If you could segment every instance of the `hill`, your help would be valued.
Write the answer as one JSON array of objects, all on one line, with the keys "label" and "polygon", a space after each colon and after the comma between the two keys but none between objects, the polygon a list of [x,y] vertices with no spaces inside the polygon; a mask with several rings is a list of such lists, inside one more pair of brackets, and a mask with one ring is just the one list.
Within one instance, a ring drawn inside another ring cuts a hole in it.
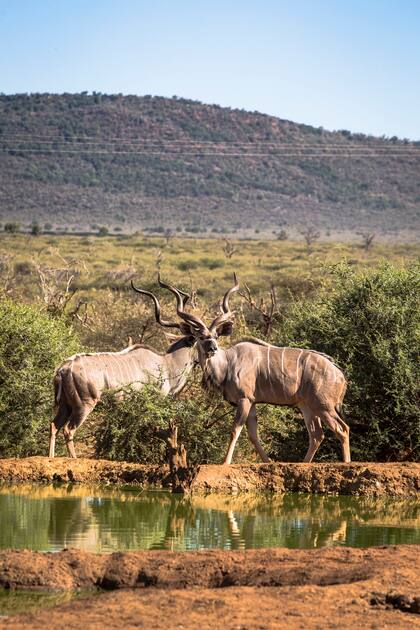
[{"label": "hill", "polygon": [[394,138],[379,138],[343,131],[331,132],[258,113],[231,109],[178,98],[124,96],[82,93],[57,95],[43,94],[0,95],[0,219],[18,221],[26,225],[33,221],[50,224],[56,229],[89,230],[97,223],[118,231],[141,229],[160,231],[167,229],[196,233],[234,232],[238,235],[270,234],[283,228],[293,234],[310,223],[327,232],[354,232],[366,230],[401,237],[412,235],[418,223],[420,204],[420,144]]}]

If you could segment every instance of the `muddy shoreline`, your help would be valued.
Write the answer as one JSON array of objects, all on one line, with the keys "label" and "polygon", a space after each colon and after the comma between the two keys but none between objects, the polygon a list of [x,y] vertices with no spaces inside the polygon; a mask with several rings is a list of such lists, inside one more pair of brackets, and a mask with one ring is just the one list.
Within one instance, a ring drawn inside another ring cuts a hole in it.
[{"label": "muddy shoreline", "polygon": [[96,554],[74,550],[52,553],[41,553],[26,551],[0,551],[0,586],[9,588],[62,589],[98,587],[114,592],[61,605],[51,610],[22,614],[0,620],[0,626],[6,628],[60,628],[64,627],[105,628],[191,628],[195,627],[210,628],[222,627],[231,628],[395,628],[420,627],[420,546],[404,545],[364,549],[336,548],[313,550],[268,549],[247,551],[151,552]]},{"label": "muddy shoreline", "polygon": [[[215,465],[201,465],[192,487],[192,491],[203,492],[217,491],[226,493],[251,490],[277,492],[301,492],[319,494],[339,494],[369,496],[379,496],[390,495],[407,497],[420,495],[420,463],[362,463],[356,462],[351,464],[335,463],[321,463],[303,464],[297,463],[239,464],[229,466]],[[168,471],[166,467],[102,460],[35,457],[18,459],[0,459],[0,483],[53,483],[136,484],[142,487],[169,487]]]},{"label": "muddy shoreline", "polygon": [[[364,548],[329,547],[313,550],[276,548],[241,551],[223,551],[215,550],[188,552],[158,551],[102,553],[98,554],[74,549],[53,553],[13,550],[0,551],[0,589],[27,589],[38,592],[101,589],[101,594],[59,605],[54,608],[0,618],[0,628],[16,630],[60,629],[64,627],[82,627],[91,630],[114,628],[163,630],[168,628],[235,629],[390,628],[394,629],[420,628],[420,544]],[[320,494],[342,494],[375,497],[385,496],[416,497],[420,496],[420,464],[412,463],[297,464],[272,463],[225,466],[201,465],[192,489],[204,501],[214,501],[217,497],[241,491],[302,492]],[[32,457],[23,459],[0,460],[0,483],[24,484],[33,483],[41,484],[71,483],[82,493],[83,484],[135,484],[143,488],[168,486],[168,470],[164,467],[82,459]],[[239,501],[252,495],[246,494],[231,498]]]}]

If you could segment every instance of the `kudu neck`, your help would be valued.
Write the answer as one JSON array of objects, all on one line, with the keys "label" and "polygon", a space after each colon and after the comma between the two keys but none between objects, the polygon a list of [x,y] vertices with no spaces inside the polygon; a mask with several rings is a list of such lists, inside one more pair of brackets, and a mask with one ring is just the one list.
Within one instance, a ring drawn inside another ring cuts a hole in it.
[{"label": "kudu neck", "polygon": [[217,387],[221,387],[226,378],[227,370],[228,366],[227,361],[226,351],[220,347],[212,357],[206,358],[204,354],[200,352],[199,355],[199,361],[203,371],[204,378],[209,380],[209,384]]},{"label": "kudu neck", "polygon": [[189,345],[182,346],[171,352],[165,354],[165,362],[168,370],[168,374],[170,381],[170,393],[174,394],[178,392],[183,388],[190,373],[194,365],[196,353],[195,343],[193,346]]}]

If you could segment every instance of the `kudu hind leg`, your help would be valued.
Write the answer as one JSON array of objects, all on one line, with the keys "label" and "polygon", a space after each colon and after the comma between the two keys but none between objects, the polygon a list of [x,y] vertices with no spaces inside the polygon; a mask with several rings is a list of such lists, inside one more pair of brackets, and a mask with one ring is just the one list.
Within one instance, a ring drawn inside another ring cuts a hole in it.
[{"label": "kudu hind leg", "polygon": [[324,438],[324,435],[320,418],[310,409],[302,406],[301,410],[309,436],[309,446],[307,452],[303,461],[306,463],[310,463],[320,446]]},{"label": "kudu hind leg", "polygon": [[329,413],[325,412],[321,415],[321,419],[334,433],[341,443],[343,459],[345,463],[351,462],[349,437],[350,431],[349,427],[335,410]]},{"label": "kudu hind leg", "polygon": [[247,420],[250,410],[251,406],[251,402],[247,399],[242,399],[237,403],[237,408],[235,420],[233,424],[231,434],[231,438],[228,449],[225,459],[223,463],[226,464],[230,464],[232,460],[233,453],[238,439],[244,425]]},{"label": "kudu hind leg", "polygon": [[90,407],[85,407],[73,410],[68,423],[63,430],[65,440],[68,453],[71,458],[77,458],[77,457],[74,445],[74,434],[77,428],[79,428],[89,414],[93,409]]},{"label": "kudu hind leg", "polygon": [[270,460],[263,447],[259,439],[258,434],[258,429],[256,409],[255,405],[252,406],[247,419],[247,428],[249,437],[255,449],[261,458],[263,462],[268,463]]},{"label": "kudu hind leg", "polygon": [[66,423],[69,417],[71,412],[70,408],[66,405],[61,403],[58,408],[56,415],[53,421],[51,422],[50,427],[49,455],[50,459],[55,457],[55,449],[56,435],[59,431]]}]

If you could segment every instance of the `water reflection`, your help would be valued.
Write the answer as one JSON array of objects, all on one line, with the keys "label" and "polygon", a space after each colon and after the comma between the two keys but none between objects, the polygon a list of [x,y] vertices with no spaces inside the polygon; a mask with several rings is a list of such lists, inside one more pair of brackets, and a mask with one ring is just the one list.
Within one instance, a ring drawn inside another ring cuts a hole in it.
[{"label": "water reflection", "polygon": [[0,617],[18,614],[24,612],[33,612],[39,610],[44,610],[70,601],[76,599],[91,597],[99,594],[99,590],[90,590],[74,591],[70,590],[64,591],[43,591],[4,589],[0,589]]},{"label": "water reflection", "polygon": [[310,548],[338,545],[361,547],[373,545],[411,543],[420,544],[420,503],[414,499],[303,495],[293,494],[243,493],[235,496],[218,494],[194,495],[192,499],[177,497],[161,491],[141,491],[131,488],[106,488],[74,485],[46,486],[17,485],[0,487],[0,548],[27,548],[37,550],[58,550],[64,547],[76,547],[94,551],[149,549],[177,550],[214,548],[235,549],[270,547]]}]

